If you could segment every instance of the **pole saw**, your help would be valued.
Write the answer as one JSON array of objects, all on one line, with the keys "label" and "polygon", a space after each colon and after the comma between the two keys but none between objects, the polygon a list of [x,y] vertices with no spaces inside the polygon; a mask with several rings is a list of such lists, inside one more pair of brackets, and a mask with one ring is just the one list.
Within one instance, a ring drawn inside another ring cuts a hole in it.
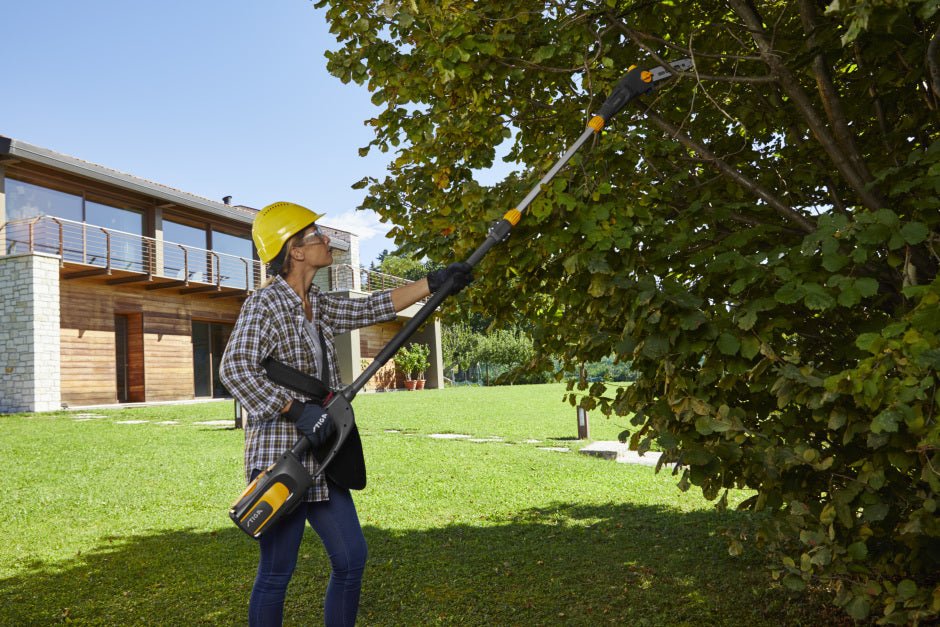
[{"label": "pole saw", "polygon": [[[235,524],[251,537],[256,538],[295,508],[314,481],[301,462],[310,445],[306,437],[301,436],[294,446],[254,479],[231,507],[228,514]],[[513,227],[519,223],[523,212],[589,138],[601,131],[607,122],[631,100],[652,90],[657,82],[670,77],[676,71],[683,71],[692,67],[691,59],[683,59],[670,64],[668,68],[661,66],[646,70],[631,66],[580,136],[516,207],[506,212],[502,219],[493,225],[483,243],[465,261],[473,268],[497,244],[507,239]],[[319,462],[318,476],[323,474],[354,430],[355,420],[351,403],[357,394],[382,366],[386,364],[442,303],[453,289],[453,279],[448,279],[379,353],[351,385],[334,393],[323,405],[335,424],[335,435],[324,449],[314,452]]]}]

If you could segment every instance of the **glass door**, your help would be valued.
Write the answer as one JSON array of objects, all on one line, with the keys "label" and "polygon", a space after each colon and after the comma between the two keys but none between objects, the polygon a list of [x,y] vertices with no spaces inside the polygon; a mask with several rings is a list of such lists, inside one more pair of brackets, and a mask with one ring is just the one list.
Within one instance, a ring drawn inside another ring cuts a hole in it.
[{"label": "glass door", "polygon": [[228,340],[233,329],[233,325],[228,324],[193,321],[192,326],[194,393],[195,397],[225,397],[230,395],[219,379],[220,364]]},{"label": "glass door", "polygon": [[115,315],[114,323],[115,327],[115,353],[117,402],[121,403],[125,403],[129,401],[129,391],[128,376],[129,370],[128,347],[128,319],[126,315]]}]

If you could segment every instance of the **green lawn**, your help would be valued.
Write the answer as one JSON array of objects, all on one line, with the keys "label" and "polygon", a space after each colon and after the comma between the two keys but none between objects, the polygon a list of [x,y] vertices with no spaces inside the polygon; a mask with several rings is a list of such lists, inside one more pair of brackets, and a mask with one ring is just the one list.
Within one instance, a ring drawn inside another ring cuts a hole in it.
[{"label": "green lawn", "polygon": [[[563,385],[544,385],[360,395],[354,402],[369,465],[369,488],[355,496],[370,549],[360,613],[362,625],[627,625],[815,625],[834,621],[820,601],[790,594],[771,583],[755,552],[733,559],[726,550],[722,528],[748,529],[746,515],[717,512],[697,495],[680,493],[670,473],[547,450],[541,447],[578,447],[574,409],[562,403]],[[62,413],[0,416],[0,454],[8,477],[0,520],[6,538],[0,549],[0,625],[59,623],[168,625],[243,624],[257,557],[257,544],[232,526],[226,511],[243,487],[241,466],[242,432],[198,423],[232,418],[231,403],[207,404]],[[328,564],[315,534],[307,534],[287,599],[288,625],[319,624]],[[593,416],[593,439],[615,439],[627,422]],[[503,440],[483,442],[429,438],[435,433],[456,433]]]}]

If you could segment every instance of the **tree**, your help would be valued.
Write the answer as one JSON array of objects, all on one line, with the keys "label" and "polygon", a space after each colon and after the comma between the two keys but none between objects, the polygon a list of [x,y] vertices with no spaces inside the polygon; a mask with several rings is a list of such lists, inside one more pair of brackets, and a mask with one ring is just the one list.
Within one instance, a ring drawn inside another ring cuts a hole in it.
[{"label": "tree", "polygon": [[[496,365],[507,369],[520,368],[528,364],[534,355],[532,339],[519,329],[498,329],[483,336],[478,347],[477,360],[487,365]],[[487,368],[487,386],[490,382],[489,373]]]},{"label": "tree", "polygon": [[373,269],[385,274],[410,280],[418,280],[426,276],[427,272],[425,266],[421,262],[405,256],[388,254],[386,250],[379,258],[379,263]]},{"label": "tree", "polygon": [[466,323],[443,325],[442,332],[442,359],[445,370],[451,370],[455,375],[458,370],[467,371],[471,365],[477,361],[478,349],[483,336],[475,331]]},{"label": "tree", "polygon": [[[479,264],[476,285],[460,297],[497,324],[517,316],[528,318],[543,367],[556,355],[568,371],[611,354],[631,364],[637,382],[610,395],[602,383],[578,391],[582,406],[634,416],[633,444],[644,449],[657,439],[686,489],[693,484],[721,505],[732,487],[756,490],[744,506],[770,514],[757,537],[778,556],[773,575],[792,588],[823,581],[850,616],[905,623],[938,616],[940,597],[935,576],[940,568],[940,439],[936,387],[940,356],[940,257],[940,144],[937,125],[940,100],[940,34],[936,1],[836,0],[825,9],[813,1],[607,2],[501,0],[391,3],[362,0],[322,1],[341,48],[328,54],[328,70],[343,80],[367,84],[382,112],[368,122],[376,131],[368,150],[396,151],[387,178],[359,181],[371,193],[363,203],[397,225],[392,231],[401,249],[441,261],[467,257],[481,241],[489,224],[519,199],[582,129],[626,67],[691,56],[696,66],[630,106],[542,192],[507,242]],[[490,188],[477,183],[474,172],[490,167],[502,143],[515,171]]]}]

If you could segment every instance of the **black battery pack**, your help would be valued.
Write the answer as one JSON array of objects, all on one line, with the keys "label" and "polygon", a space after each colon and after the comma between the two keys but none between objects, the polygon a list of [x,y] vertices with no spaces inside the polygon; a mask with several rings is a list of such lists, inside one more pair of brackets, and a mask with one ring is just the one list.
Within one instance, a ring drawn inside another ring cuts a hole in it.
[{"label": "black battery pack", "polygon": [[238,527],[250,536],[256,539],[268,528],[293,510],[302,499],[304,494],[313,484],[312,478],[293,451],[287,451],[273,464],[257,476],[247,487],[230,509],[229,516]]}]

